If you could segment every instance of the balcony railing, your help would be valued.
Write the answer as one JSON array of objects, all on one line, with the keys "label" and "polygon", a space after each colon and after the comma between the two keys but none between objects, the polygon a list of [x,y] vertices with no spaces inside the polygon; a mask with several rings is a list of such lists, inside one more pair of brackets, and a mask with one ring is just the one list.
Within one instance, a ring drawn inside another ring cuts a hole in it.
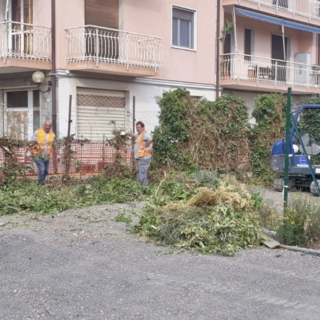
[{"label": "balcony railing", "polygon": [[[237,4],[246,3],[251,3],[256,4],[260,7],[269,7],[274,8],[278,11],[284,11],[292,13],[294,15],[302,16],[318,20],[320,20],[320,2],[313,0],[237,0]],[[223,0],[224,4],[231,0]]]},{"label": "balcony railing", "polygon": [[22,23],[12,21],[0,22],[0,58],[14,58],[30,60],[51,61],[51,29],[49,28]]},{"label": "balcony railing", "polygon": [[223,81],[236,81],[237,83],[241,82],[265,84],[277,86],[296,86],[314,88],[320,88],[320,66],[308,64],[260,57],[233,53],[231,54],[225,54],[221,56],[220,73],[220,79]]},{"label": "balcony railing", "polygon": [[81,27],[67,29],[67,58],[68,62],[77,62],[88,61],[96,63],[97,66],[102,63],[125,65],[128,69],[133,66],[137,67],[152,68],[156,71],[161,68],[163,52],[162,49],[162,39],[157,37],[150,36],[118,30],[89,25]]}]

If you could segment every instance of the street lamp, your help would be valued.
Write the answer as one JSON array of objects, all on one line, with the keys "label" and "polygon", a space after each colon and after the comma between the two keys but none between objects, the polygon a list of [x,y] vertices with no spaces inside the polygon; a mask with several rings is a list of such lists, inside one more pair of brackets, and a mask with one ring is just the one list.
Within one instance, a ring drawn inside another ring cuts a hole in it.
[{"label": "street lamp", "polygon": [[42,93],[47,93],[51,90],[52,84],[52,82],[50,81],[48,81],[48,87],[46,90],[42,90],[40,87],[41,85],[45,80],[45,76],[43,72],[39,71],[35,71],[32,75],[32,79],[34,83],[35,82],[37,86],[39,91]]}]

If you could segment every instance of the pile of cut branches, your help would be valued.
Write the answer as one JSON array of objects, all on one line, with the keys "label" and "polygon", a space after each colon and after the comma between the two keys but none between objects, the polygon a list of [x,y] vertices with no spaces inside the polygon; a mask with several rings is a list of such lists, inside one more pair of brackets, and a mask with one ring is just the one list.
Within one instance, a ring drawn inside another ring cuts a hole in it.
[{"label": "pile of cut branches", "polygon": [[[181,188],[184,195],[181,201],[176,201],[177,197],[176,193],[172,202],[167,197],[165,201],[160,201],[158,194],[140,213],[140,223],[134,227],[134,231],[138,233],[143,237],[163,245],[170,245],[179,248],[193,250],[205,253],[220,253],[224,255],[232,255],[239,249],[258,245],[260,241],[260,220],[258,210],[258,202],[255,197],[251,196],[242,184],[228,178],[224,180],[221,180],[217,188],[201,187],[195,183],[192,185],[195,187],[190,189],[191,183],[189,182],[185,189]],[[166,187],[164,183],[160,188],[164,191]],[[180,189],[174,188],[175,192]],[[159,192],[162,196],[164,192]]]}]

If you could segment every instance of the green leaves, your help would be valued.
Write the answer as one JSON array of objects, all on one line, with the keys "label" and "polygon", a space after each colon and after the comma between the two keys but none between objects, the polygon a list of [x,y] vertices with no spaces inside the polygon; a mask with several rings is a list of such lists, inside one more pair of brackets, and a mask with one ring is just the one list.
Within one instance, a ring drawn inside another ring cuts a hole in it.
[{"label": "green leaves", "polygon": [[247,124],[248,117],[247,108],[244,102],[240,99],[232,95],[224,95],[213,102],[203,99],[196,102],[190,95],[188,91],[179,89],[174,91],[164,93],[163,98],[159,100],[159,105],[161,110],[159,115],[160,125],[155,129],[153,137],[154,145],[154,162],[157,162],[159,166],[166,166],[184,170],[197,169],[218,169],[224,171],[232,170],[237,172],[247,170],[249,162],[247,140],[248,135]]},{"label": "green leaves", "polygon": [[283,95],[274,93],[272,94],[265,94],[259,95],[255,102],[255,105],[252,114],[256,119],[256,124],[249,128],[250,132],[250,161],[254,177],[266,182],[270,181],[274,178],[274,174],[271,169],[270,162],[270,153],[273,143],[277,140],[285,136],[285,113],[286,101],[283,96]]},{"label": "green leaves", "polygon": [[62,186],[60,189],[40,186],[35,181],[28,181],[17,183],[13,185],[4,187],[0,191],[0,215],[19,213],[21,214],[28,211],[46,214],[52,214],[72,208],[77,208],[106,203],[122,203],[145,200],[149,198],[152,192],[152,187],[143,188],[134,180],[125,178],[113,179],[108,179],[104,177],[89,179],[84,182],[78,181],[77,184],[70,186]]},{"label": "green leaves", "polygon": [[[142,236],[164,245],[172,245],[178,248],[193,250],[205,253],[220,253],[226,255],[232,255],[241,248],[258,245],[260,240],[260,220],[257,209],[261,200],[256,193],[253,198],[244,189],[243,185],[231,185],[230,180],[218,180],[216,175],[201,172],[194,174],[182,180],[180,175],[173,180],[168,181],[166,185],[159,186],[159,190],[147,206],[140,211],[140,222],[132,229]],[[213,189],[205,188],[206,192],[199,196],[200,192],[197,193],[197,188],[204,182],[210,184]],[[220,185],[216,191],[213,190]],[[172,190],[171,194],[168,189]]]}]

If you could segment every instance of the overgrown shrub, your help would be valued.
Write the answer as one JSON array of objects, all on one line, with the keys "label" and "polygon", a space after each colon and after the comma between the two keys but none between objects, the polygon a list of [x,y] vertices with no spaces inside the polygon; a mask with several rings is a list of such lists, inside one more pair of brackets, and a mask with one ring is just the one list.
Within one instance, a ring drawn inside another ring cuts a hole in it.
[{"label": "overgrown shrub", "polygon": [[275,94],[265,94],[259,95],[255,102],[254,110],[252,114],[256,120],[256,124],[250,127],[250,160],[254,177],[260,179],[261,181],[268,182],[274,178],[274,174],[271,169],[270,162],[271,149],[274,142],[277,140],[285,137],[285,115],[286,101],[283,96],[284,95],[273,93]]},{"label": "overgrown shrub", "polygon": [[[310,138],[309,142],[310,146],[313,143],[320,145],[320,132],[319,128],[320,124],[320,109],[305,109],[300,113],[299,120],[297,126],[299,130],[301,135],[308,133]],[[310,98],[304,99],[299,102],[299,105],[305,104],[309,104],[313,105],[318,104],[320,105],[320,98],[314,97]],[[320,154],[316,155],[311,155],[311,160],[313,164],[320,164]]]},{"label": "overgrown shrub", "polygon": [[265,228],[274,232],[274,238],[282,244],[294,246],[300,246],[319,249],[320,245],[320,210],[318,201],[313,198],[301,197],[296,196],[288,200],[288,205],[285,209],[283,215],[280,215],[275,212],[274,208],[265,206],[261,207],[262,222]]},{"label": "overgrown shrub", "polygon": [[160,165],[189,170],[193,168],[200,169],[211,169],[225,172],[231,170],[238,172],[242,172],[248,170],[249,166],[249,156],[247,123],[248,117],[246,105],[242,100],[232,95],[225,95],[212,102],[204,99],[198,102],[194,101],[188,91],[179,89],[164,94],[162,99],[159,100],[160,111],[159,120],[159,126],[155,129],[153,137],[154,143],[154,160]]}]

